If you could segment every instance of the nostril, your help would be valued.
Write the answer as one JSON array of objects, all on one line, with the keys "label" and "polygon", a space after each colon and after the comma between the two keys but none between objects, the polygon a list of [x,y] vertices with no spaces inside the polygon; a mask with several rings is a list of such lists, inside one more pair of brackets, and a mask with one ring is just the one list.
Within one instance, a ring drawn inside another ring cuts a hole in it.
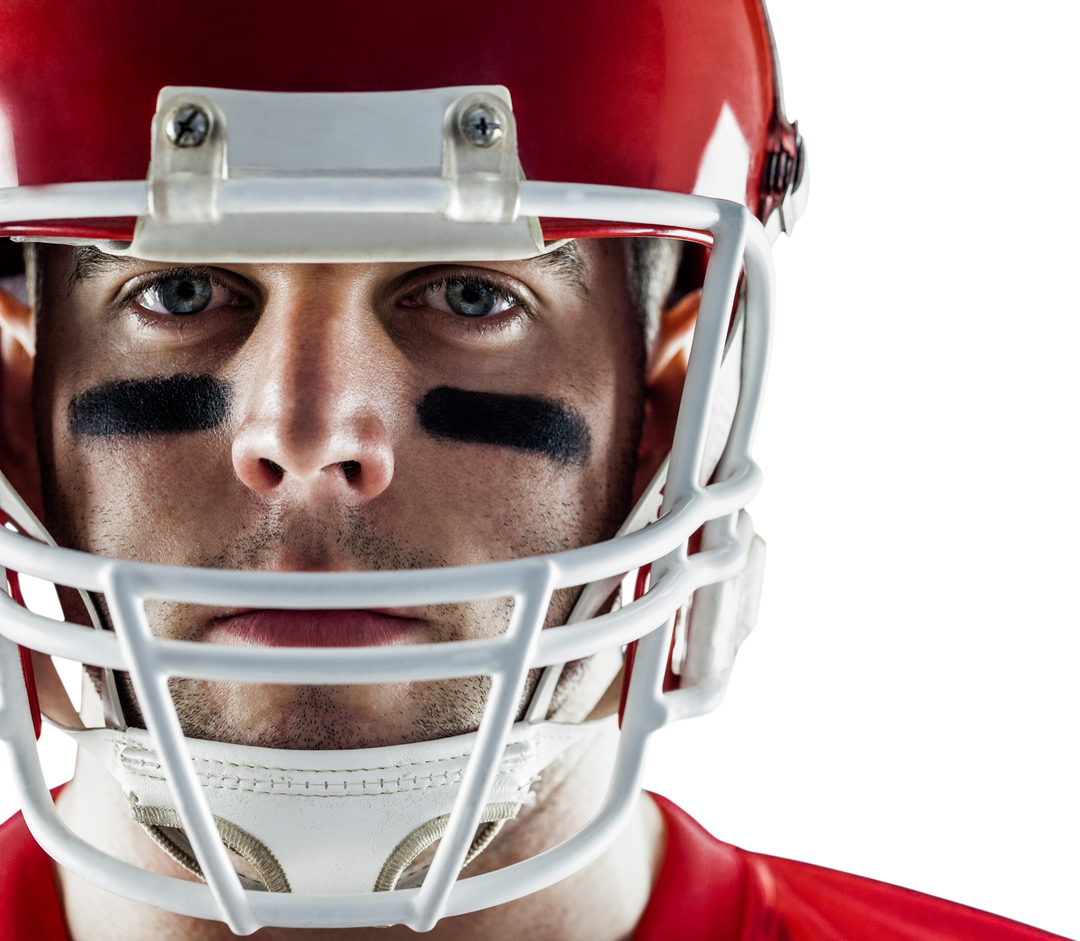
[{"label": "nostril", "polygon": [[[377,418],[345,429],[329,427],[306,436],[298,432],[290,437],[277,425],[245,420],[232,444],[232,464],[237,479],[250,490],[268,500],[289,501],[293,500],[324,501],[335,499],[368,500],[385,491],[393,475],[393,455],[384,426]],[[290,427],[301,425],[299,418]]]}]

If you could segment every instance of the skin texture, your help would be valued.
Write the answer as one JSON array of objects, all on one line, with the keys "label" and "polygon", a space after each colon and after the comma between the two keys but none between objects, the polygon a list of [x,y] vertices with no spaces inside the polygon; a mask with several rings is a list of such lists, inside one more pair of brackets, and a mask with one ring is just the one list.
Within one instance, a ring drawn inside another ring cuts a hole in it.
[{"label": "skin texture", "polygon": [[[279,571],[377,570],[467,564],[552,552],[611,536],[671,440],[670,402],[677,399],[686,360],[679,343],[694,320],[683,305],[665,319],[647,365],[626,289],[622,251],[617,243],[598,241],[582,245],[582,272],[573,278],[543,260],[472,265],[226,265],[201,272],[216,281],[215,300],[203,313],[180,317],[153,311],[152,281],[172,266],[110,259],[78,264],[70,249],[46,249],[36,338],[28,311],[0,297],[4,403],[2,468],[44,517],[59,543],[115,557],[179,564]],[[468,679],[355,687],[295,687],[176,680],[172,691],[185,732],[196,737],[291,748],[352,748],[422,740],[475,729],[486,695],[486,681]],[[629,936],[645,904],[663,845],[656,809],[646,799],[621,840],[589,868],[549,890],[496,909],[440,922],[434,937],[620,938]],[[582,422],[589,446],[570,461],[546,450],[433,433],[416,410],[431,390],[445,387],[555,403]],[[612,756],[611,741],[566,757],[544,776],[536,805],[506,827],[472,872],[509,864],[555,844],[582,826],[602,800]],[[231,391],[225,417],[205,426],[87,434],[70,416],[95,390],[180,376],[205,376]],[[83,757],[58,806],[71,827],[95,845],[160,872],[184,876],[129,820],[118,787],[93,760]],[[82,941],[123,932],[124,937],[229,937],[227,929],[126,903],[59,873],[73,938]],[[496,601],[395,610],[409,625],[398,643],[442,642],[494,635],[506,627],[508,604]],[[600,657],[570,669],[557,698],[557,718],[577,722],[592,713],[612,677],[611,659]],[[156,601],[146,608],[158,636],[195,641],[218,641],[215,631],[233,612]],[[481,321],[446,310],[446,286],[463,277],[491,282],[515,302]],[[263,929],[261,937],[406,937],[407,928],[324,933]],[[574,599],[568,590],[554,598],[547,623],[562,623]]]},{"label": "skin texture", "polygon": [[[571,548],[611,535],[628,509],[643,396],[639,350],[617,264],[599,262],[588,295],[540,261],[469,269],[469,277],[488,277],[529,304],[478,322],[433,308],[445,299],[427,285],[460,271],[446,266],[232,266],[206,273],[222,280],[219,305],[188,317],[156,314],[128,296],[169,265],[97,262],[85,278],[72,281],[70,252],[46,253],[38,348],[35,406],[48,526],[60,543],[111,556],[190,565],[292,571],[416,568],[491,561]],[[469,731],[477,725],[488,684],[480,679],[351,688],[245,686],[174,680],[174,694],[186,733],[195,737],[298,748],[348,748],[401,743]],[[593,441],[591,461],[577,466],[521,449],[461,443],[425,432],[416,417],[416,402],[432,389],[453,384],[478,391],[556,399],[583,416]],[[233,389],[228,419],[215,428],[187,433],[97,436],[71,434],[71,406],[108,384],[159,379],[179,374],[213,377]],[[497,600],[401,612],[421,622],[405,642],[460,640],[497,633],[507,623],[509,604]],[[159,601],[146,607],[155,634],[176,639],[204,641],[222,612]],[[572,598],[567,592],[552,606],[552,623],[563,620]]]}]

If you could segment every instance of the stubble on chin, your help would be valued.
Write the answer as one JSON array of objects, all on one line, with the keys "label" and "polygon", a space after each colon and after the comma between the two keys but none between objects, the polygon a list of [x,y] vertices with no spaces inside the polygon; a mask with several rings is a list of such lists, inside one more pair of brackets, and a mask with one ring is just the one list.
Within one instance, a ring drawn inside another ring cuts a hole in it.
[{"label": "stubble on chin", "polygon": [[[422,682],[360,686],[338,685],[274,685],[172,678],[168,684],[182,729],[187,737],[235,744],[296,750],[369,748],[438,739],[474,731],[481,722],[491,678],[480,676]],[[318,560],[330,561],[327,545],[334,545],[333,568],[361,570],[413,570],[446,565],[442,559],[397,544],[358,516],[346,526],[263,525],[252,538],[201,555],[195,562],[196,566],[235,570],[258,570],[285,551]],[[426,641],[438,643],[494,636],[506,630],[512,611],[511,599],[495,598],[460,604],[431,605],[424,609]],[[192,642],[202,641],[212,623],[187,604],[155,600],[146,602],[146,614],[156,637]],[[145,727],[129,675],[120,673],[117,681],[129,725]],[[564,623],[578,592],[573,589],[556,592],[544,626]],[[530,672],[522,697],[522,711],[529,700],[541,671]],[[352,565],[342,565],[341,547],[347,547]],[[100,598],[98,602],[106,623],[111,624]],[[100,671],[96,671],[96,685],[100,686]]]}]

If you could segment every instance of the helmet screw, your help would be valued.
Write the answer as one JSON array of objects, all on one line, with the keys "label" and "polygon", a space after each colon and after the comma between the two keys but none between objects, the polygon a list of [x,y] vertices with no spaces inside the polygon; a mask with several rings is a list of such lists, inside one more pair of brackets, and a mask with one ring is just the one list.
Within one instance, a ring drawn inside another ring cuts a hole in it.
[{"label": "helmet screw", "polygon": [[496,143],[502,138],[504,131],[504,124],[502,116],[492,109],[484,105],[475,105],[467,110],[461,117],[460,124],[461,131],[467,140],[477,147],[486,148]]},{"label": "helmet screw", "polygon": [[189,104],[180,106],[167,121],[165,130],[170,141],[178,147],[187,148],[200,146],[206,139],[210,128],[210,118],[206,111],[198,105]]}]

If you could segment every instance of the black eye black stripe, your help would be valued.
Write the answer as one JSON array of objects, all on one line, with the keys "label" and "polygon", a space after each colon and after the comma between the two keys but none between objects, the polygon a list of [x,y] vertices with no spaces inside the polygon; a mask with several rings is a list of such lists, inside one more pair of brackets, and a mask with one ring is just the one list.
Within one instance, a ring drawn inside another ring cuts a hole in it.
[{"label": "black eye black stripe", "polygon": [[585,464],[591,450],[591,438],[587,424],[577,412],[560,402],[539,397],[470,391],[451,387],[438,387],[427,392],[417,406],[418,419],[425,431],[436,438],[506,447],[540,453],[561,464]]},{"label": "black eye black stripe", "polygon": [[[540,397],[472,391],[442,386],[427,392],[416,408],[422,429],[436,438],[537,452],[560,464],[584,464],[591,452],[591,438],[586,422],[576,411],[560,402]],[[74,436],[101,437],[186,433],[211,430],[223,424],[228,415],[230,395],[228,384],[213,377],[180,374],[166,378],[114,381],[82,393],[70,402],[68,412],[69,428]]]},{"label": "black eye black stripe", "polygon": [[114,381],[82,393],[70,402],[68,410],[69,429],[74,436],[100,437],[184,433],[210,430],[224,423],[228,413],[230,392],[228,384],[214,377],[179,374],[166,378]]}]

